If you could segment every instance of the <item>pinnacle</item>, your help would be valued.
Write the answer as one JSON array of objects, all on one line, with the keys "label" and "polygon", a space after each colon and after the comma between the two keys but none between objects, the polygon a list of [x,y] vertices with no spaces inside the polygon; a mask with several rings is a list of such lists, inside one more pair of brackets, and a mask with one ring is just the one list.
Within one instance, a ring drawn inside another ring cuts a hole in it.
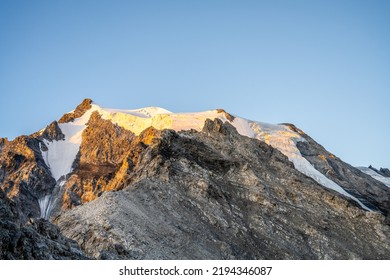
[{"label": "pinnacle", "polygon": [[70,122],[77,118],[81,117],[85,112],[91,108],[91,105],[93,101],[89,98],[85,98],[76,108],[73,112],[65,114],[60,118],[59,123],[65,123]]}]

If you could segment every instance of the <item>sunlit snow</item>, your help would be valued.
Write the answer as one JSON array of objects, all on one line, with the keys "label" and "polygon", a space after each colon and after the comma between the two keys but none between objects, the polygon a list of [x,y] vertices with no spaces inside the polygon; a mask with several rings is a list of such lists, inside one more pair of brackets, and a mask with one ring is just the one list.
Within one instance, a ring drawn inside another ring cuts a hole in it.
[{"label": "sunlit snow", "polygon": [[288,126],[268,124],[259,122],[250,121],[236,116],[233,121],[229,120],[225,112],[221,110],[213,110],[196,113],[173,113],[162,108],[156,107],[150,107],[132,110],[122,110],[103,108],[93,103],[91,108],[80,118],[76,119],[72,122],[58,125],[65,136],[65,141],[44,141],[49,150],[42,153],[45,163],[50,167],[53,177],[57,180],[62,176],[68,174],[72,169],[72,165],[80,146],[82,139],[82,133],[93,111],[97,111],[103,119],[110,120],[114,123],[138,135],[144,130],[151,126],[159,130],[166,129],[172,129],[177,131],[193,129],[200,131],[202,130],[206,119],[213,119],[218,118],[225,122],[230,122],[237,130],[242,135],[261,140],[282,152],[294,164],[295,168],[304,174],[312,178],[323,186],[336,191],[345,196],[354,200],[365,209],[370,210],[365,206],[355,197],[348,193],[337,184],[315,169],[301,154],[296,145],[297,141],[306,141],[298,133],[291,130]]}]

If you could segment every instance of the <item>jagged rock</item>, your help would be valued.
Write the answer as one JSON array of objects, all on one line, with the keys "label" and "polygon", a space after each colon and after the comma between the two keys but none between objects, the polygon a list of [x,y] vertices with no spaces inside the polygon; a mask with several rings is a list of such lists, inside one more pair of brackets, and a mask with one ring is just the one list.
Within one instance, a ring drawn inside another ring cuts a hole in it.
[{"label": "jagged rock", "polygon": [[41,135],[42,138],[52,141],[55,140],[59,141],[60,140],[64,140],[65,137],[58,125],[57,121],[53,121],[49,126],[48,125]]},{"label": "jagged rock", "polygon": [[233,122],[235,118],[234,116],[228,113],[223,109],[217,109],[217,112],[220,113],[224,113],[225,116],[227,120],[230,120],[228,121]]},{"label": "jagged rock", "polygon": [[83,139],[78,156],[74,163],[74,171],[69,177],[64,187],[62,198],[62,202],[53,213],[57,213],[62,209],[68,209],[97,198],[105,191],[114,190],[122,186],[120,180],[115,176],[117,171],[120,170],[122,165],[127,164],[131,164],[130,154],[136,149],[134,142],[135,137],[134,134],[118,126],[107,120],[103,120],[97,112],[93,112],[91,116],[87,127],[83,132]]},{"label": "jagged rock", "polygon": [[119,126],[114,124],[110,121],[102,119],[98,112],[93,112],[88,123],[88,127],[83,132],[83,141],[80,150],[80,156],[79,161],[81,165],[85,164],[98,165],[105,164],[114,166],[122,162],[124,157],[129,150],[133,139],[135,137],[133,133]]},{"label": "jagged rock", "polygon": [[8,139],[6,138],[0,138],[0,152],[1,152],[3,147],[8,141]]},{"label": "jagged rock", "polygon": [[55,185],[55,181],[52,177],[50,171],[44,162],[40,149],[42,142],[35,138],[27,136],[21,136],[12,141],[6,141],[0,153],[0,188],[5,192],[7,196],[18,204],[23,213],[23,220],[26,221],[31,217],[39,217],[40,213],[37,199],[51,193]]},{"label": "jagged rock", "polygon": [[379,170],[374,167],[371,165],[370,164],[368,168],[380,175],[384,177],[390,177],[390,170],[387,168],[380,168]]},{"label": "jagged rock", "polygon": [[88,98],[86,99],[84,99],[81,104],[79,104],[73,112],[69,113],[63,115],[58,122],[60,123],[64,123],[71,122],[75,119],[81,117],[87,110],[91,108],[92,100]]},{"label": "jagged rock", "polygon": [[382,176],[386,177],[390,177],[390,170],[387,168],[380,168],[379,172]]},{"label": "jagged rock", "polygon": [[6,259],[10,260],[15,259],[74,259],[86,259],[80,248],[76,242],[64,237],[61,233],[58,227],[42,219],[30,219],[25,225],[20,211],[16,203],[7,198],[4,192],[0,188],[0,259]]},{"label": "jagged rock", "polygon": [[74,164],[74,171],[68,178],[60,195],[63,201],[57,205],[53,212],[54,216],[60,214],[62,210],[70,209],[74,207],[91,201],[101,196],[104,192],[118,190],[124,188],[134,175],[133,168],[139,161],[139,156],[145,149],[151,143],[160,136],[161,132],[151,127],[146,129],[137,137],[131,132],[120,127],[107,120],[103,120],[97,112],[93,112],[87,126],[83,133],[83,142],[80,148],[79,154]]},{"label": "jagged rock", "polygon": [[132,168],[133,175],[126,188],[113,192],[103,193],[101,197],[64,213],[53,220],[68,238],[76,240],[87,255],[94,258],[129,259],[386,259],[390,258],[390,228],[385,222],[385,217],[378,213],[370,213],[358,208],[356,202],[342,197],[338,193],[324,188],[314,181],[297,171],[284,155],[265,143],[239,135],[230,124],[217,120],[207,121],[202,132],[190,131],[177,133],[167,129],[139,154],[139,160]]}]

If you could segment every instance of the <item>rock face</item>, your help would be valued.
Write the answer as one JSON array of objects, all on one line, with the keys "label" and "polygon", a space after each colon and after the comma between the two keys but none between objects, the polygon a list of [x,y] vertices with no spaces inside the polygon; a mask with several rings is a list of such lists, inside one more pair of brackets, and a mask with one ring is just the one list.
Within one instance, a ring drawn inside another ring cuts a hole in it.
[{"label": "rock face", "polygon": [[62,198],[62,203],[58,205],[54,215],[58,214],[62,210],[66,210],[93,200],[100,196],[105,192],[122,189],[127,186],[127,182],[133,175],[133,167],[139,162],[139,155],[145,148],[147,143],[154,137],[160,133],[156,129],[150,128],[146,130],[140,135],[136,137],[133,133],[118,126],[109,121],[101,119],[100,115],[95,112],[91,116],[88,126],[83,133],[83,142],[80,148],[79,154],[74,164],[74,172],[70,174],[64,186]]},{"label": "rock face", "polygon": [[39,139],[56,140],[64,140],[65,137],[58,125],[57,121],[54,121],[46,128],[40,136]]},{"label": "rock face", "polygon": [[178,133],[166,130],[141,152],[139,162],[132,168],[133,174],[125,189],[103,194],[100,198],[67,212],[56,218],[55,222],[66,236],[77,241],[87,255],[94,258],[125,259],[386,259],[390,258],[390,227],[385,224],[383,215],[364,211],[354,202],[324,188],[311,179],[298,172],[283,154],[262,142],[239,135],[232,126],[217,120],[206,122],[203,132],[186,132]]},{"label": "rock face", "polygon": [[134,136],[132,133],[106,120],[102,120],[99,114],[96,112],[92,114],[87,127],[83,133],[83,139],[78,156],[74,164],[74,171],[69,177],[65,186],[65,192],[63,198],[62,209],[68,209],[81,204],[92,200],[99,196],[106,191],[118,189],[119,182],[114,182],[116,177],[115,174],[122,165],[128,163],[128,158],[129,151],[133,150],[132,143]]},{"label": "rock face", "polygon": [[40,211],[37,199],[49,193],[51,193],[55,185],[55,181],[52,177],[48,168],[44,162],[40,150],[42,143],[39,139],[28,136],[20,136],[14,140],[5,142],[0,152],[0,189],[4,191],[8,197],[14,201],[22,211],[22,218],[24,222],[31,217],[39,217]]},{"label": "rock face", "polygon": [[[220,109],[215,112],[224,119],[207,119],[202,130],[187,129],[183,130],[158,129],[142,125],[164,121],[164,125],[176,121],[172,127],[191,127],[189,115],[169,119],[169,112],[158,108],[132,111],[134,115],[126,116],[124,111],[114,111],[108,120],[99,108],[87,98],[74,110],[40,131],[29,136],[21,136],[12,141],[0,138],[0,259],[78,259],[87,257],[101,259],[390,259],[390,188],[337,158],[292,124],[287,126],[306,140],[295,144],[301,154],[316,169],[374,211],[365,211],[356,201],[322,185],[298,171],[285,155],[263,141],[241,135],[233,125],[238,123],[241,131],[250,130],[239,117],[235,117]],[[77,138],[78,152],[69,172],[55,180],[43,156],[53,146],[71,142],[70,135]],[[139,132],[131,132],[115,122],[137,119]],[[41,220],[40,215],[52,221]],[[389,170],[380,169],[384,175]],[[214,115],[208,110],[207,116]]]},{"label": "rock face", "polygon": [[20,210],[14,202],[7,198],[4,192],[0,189],[0,259],[6,259],[10,260],[17,259],[24,259],[28,260],[37,259],[86,259],[80,248],[76,242],[65,237],[61,233],[58,227],[45,220],[39,219],[30,219],[28,223],[23,224]]}]

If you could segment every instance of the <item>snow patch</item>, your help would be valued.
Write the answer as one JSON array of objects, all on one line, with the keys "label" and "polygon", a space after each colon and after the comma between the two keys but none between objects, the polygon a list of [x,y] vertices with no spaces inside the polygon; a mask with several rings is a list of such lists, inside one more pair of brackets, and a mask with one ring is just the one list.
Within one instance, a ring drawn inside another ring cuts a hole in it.
[{"label": "snow patch", "polygon": [[376,180],[384,184],[388,187],[390,188],[390,178],[386,177],[383,176],[376,172],[370,168],[366,167],[356,167],[360,170],[366,174],[369,175]]},{"label": "snow patch", "polygon": [[302,156],[296,145],[297,142],[302,141],[306,141],[301,135],[293,131],[286,126],[282,125],[275,125],[257,122],[248,121],[249,125],[253,130],[255,134],[255,138],[261,140],[282,152],[286,156],[287,156],[297,170],[309,177],[313,179],[321,185],[325,187],[336,191],[343,195],[352,199],[358,203],[363,209],[370,210],[355,197],[347,192],[340,186],[317,170]]},{"label": "snow patch", "polygon": [[76,119],[72,122],[66,123],[62,123],[58,125],[62,132],[65,136],[65,140],[54,140],[52,141],[45,139],[43,141],[47,148],[47,151],[41,151],[43,159],[50,170],[53,178],[57,181],[63,176],[66,175],[72,171],[72,165],[75,159],[80,147],[82,140],[82,131],[86,128],[86,124],[95,108],[91,107],[82,117]]}]

